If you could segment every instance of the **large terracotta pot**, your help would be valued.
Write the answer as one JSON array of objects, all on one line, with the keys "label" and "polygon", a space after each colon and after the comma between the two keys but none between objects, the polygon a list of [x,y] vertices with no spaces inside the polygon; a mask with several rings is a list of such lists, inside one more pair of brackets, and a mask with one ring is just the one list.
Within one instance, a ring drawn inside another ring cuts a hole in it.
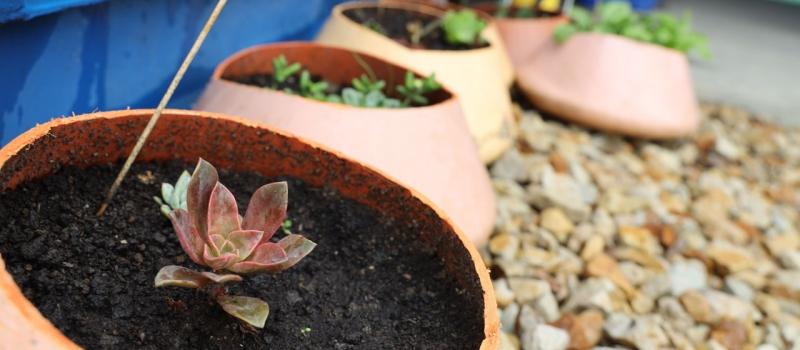
[{"label": "large terracotta pot", "polygon": [[335,45],[370,54],[425,74],[435,73],[438,80],[455,93],[461,101],[470,131],[477,142],[482,160],[489,162],[495,159],[511,145],[512,112],[510,96],[508,90],[509,77],[502,72],[505,63],[499,58],[505,55],[497,41],[484,48],[469,50],[430,50],[414,49],[404,46],[349,19],[342,13],[347,10],[380,6],[419,12],[439,17],[445,13],[440,9],[425,4],[390,1],[377,4],[373,3],[353,2],[336,6],[316,40],[321,43]]},{"label": "large terracotta pot", "polygon": [[[340,151],[357,160],[376,167],[424,194],[438,206],[477,244],[484,244],[492,230],[495,217],[494,195],[488,174],[478,155],[476,146],[470,135],[458,99],[446,90],[430,99],[435,103],[429,106],[398,109],[354,107],[335,103],[320,102],[279,91],[241,84],[223,78],[272,73],[272,59],[283,54],[290,62],[299,62],[310,71],[336,83],[347,83],[365,73],[351,50],[310,43],[281,43],[256,47],[239,52],[217,67],[208,86],[195,106],[196,109],[242,116],[281,129]],[[366,54],[359,54],[379,78],[387,81],[388,86],[400,85],[407,70]]]},{"label": "large terracotta pot", "polygon": [[[429,242],[443,260],[448,271],[483,310],[484,318],[483,340],[480,349],[497,349],[499,324],[492,286],[485,266],[475,248],[459,230],[420,194],[395,182],[381,173],[307,141],[275,131],[259,124],[218,114],[189,111],[166,110],[139,156],[140,161],[160,161],[177,159],[192,163],[200,156],[221,167],[237,171],[252,171],[267,176],[285,175],[298,178],[314,186],[331,186],[342,195],[367,205],[379,212],[404,222],[412,220],[419,224],[419,232],[410,232]],[[35,127],[0,150],[0,190],[12,189],[22,183],[46,176],[60,167],[69,166],[85,167],[119,161],[125,158],[151,115],[152,110],[127,110],[60,119]],[[4,349],[72,349],[77,347],[48,322],[22,294],[0,261],[0,342]]]},{"label": "large terracotta pot", "polygon": [[677,51],[650,44],[642,43],[615,35],[591,33],[578,33],[562,44],[550,43],[518,70],[518,83],[525,94],[541,109],[568,120],[606,131],[644,138],[673,138],[693,133],[699,125],[700,115],[692,83],[688,61],[685,55]]}]

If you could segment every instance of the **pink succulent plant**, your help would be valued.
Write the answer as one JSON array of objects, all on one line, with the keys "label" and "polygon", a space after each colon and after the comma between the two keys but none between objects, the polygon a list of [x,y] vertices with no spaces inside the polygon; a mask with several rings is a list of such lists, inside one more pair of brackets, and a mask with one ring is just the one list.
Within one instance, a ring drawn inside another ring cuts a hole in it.
[{"label": "pink succulent plant", "polygon": [[269,241],[285,220],[288,198],[288,187],[286,182],[278,182],[265,185],[255,191],[251,198],[244,217],[240,217],[237,204],[233,195],[219,180],[217,170],[209,163],[200,158],[188,185],[187,196],[187,209],[174,209],[169,216],[183,249],[196,264],[209,267],[215,272],[230,272],[234,274],[220,274],[209,272],[200,272],[178,266],[166,266],[160,270],[155,279],[155,287],[172,286],[195,288],[205,288],[210,285],[215,298],[227,312],[257,327],[263,327],[268,309],[266,303],[256,298],[224,295],[221,285],[228,282],[237,282],[243,280],[238,274],[252,274],[281,271],[290,268],[312,251],[316,244],[301,235],[289,234],[276,242]]}]

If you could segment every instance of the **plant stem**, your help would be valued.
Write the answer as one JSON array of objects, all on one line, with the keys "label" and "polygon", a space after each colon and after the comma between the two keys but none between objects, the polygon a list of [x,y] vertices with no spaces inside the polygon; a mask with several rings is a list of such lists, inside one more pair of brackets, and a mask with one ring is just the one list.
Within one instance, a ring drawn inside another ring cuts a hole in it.
[{"label": "plant stem", "polygon": [[168,103],[186,71],[202,45],[207,35],[227,2],[227,0],[218,0],[216,5],[211,14],[184,60],[175,75],[153,114],[123,166],[121,170],[108,192],[106,197],[97,212],[97,216],[102,216],[139,153],[161,115],[163,110]]},{"label": "plant stem", "polygon": [[374,82],[377,81],[377,76],[369,65],[359,54],[355,52],[351,52],[358,65],[362,67],[370,79],[370,80]]},{"label": "plant stem", "polygon": [[418,45],[421,39],[425,36],[429,34],[434,30],[440,26],[442,22],[442,18],[437,18],[437,19],[427,24],[420,30],[412,33],[411,40],[414,45]]}]

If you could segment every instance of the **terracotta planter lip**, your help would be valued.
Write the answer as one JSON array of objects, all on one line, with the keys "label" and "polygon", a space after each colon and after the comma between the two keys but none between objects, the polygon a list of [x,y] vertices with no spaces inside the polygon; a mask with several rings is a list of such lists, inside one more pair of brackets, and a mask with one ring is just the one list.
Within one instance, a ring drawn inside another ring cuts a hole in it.
[{"label": "terracotta planter lip", "polygon": [[[486,52],[490,52],[494,48],[494,44],[490,42],[485,47],[462,50],[446,50],[432,49],[412,48],[401,44],[393,39],[368,29],[344,15],[344,11],[353,9],[372,8],[388,8],[399,9],[431,15],[437,17],[441,17],[444,11],[438,7],[412,2],[382,1],[378,3],[358,0],[344,3],[335,6],[330,16],[340,17],[348,23],[358,26],[365,33],[361,35],[376,35],[389,41],[393,44],[413,52],[421,52],[454,55],[467,55]],[[491,18],[487,24],[491,26]],[[476,11],[480,15],[481,11]]]},{"label": "terracotta planter lip", "polygon": [[686,54],[677,50],[652,43],[642,42],[619,35],[607,33],[581,32],[576,33],[565,42],[561,44],[556,44],[560,47],[566,44],[571,40],[581,37],[585,40],[602,41],[615,41],[625,45],[652,49],[661,51],[665,54],[682,56],[683,58],[688,59]]},{"label": "terracotta planter lip", "polygon": [[[262,124],[239,117],[210,112],[175,109],[165,109],[162,115],[217,119],[235,122],[248,127],[268,130],[282,136],[308,145],[320,151],[329,153],[352,164],[356,164],[379,176],[383,177],[407,191],[411,197],[418,200],[431,209],[456,236],[469,255],[483,293],[483,316],[484,320],[483,339],[480,346],[481,350],[496,349],[499,343],[499,320],[493,287],[489,273],[477,249],[447,214],[424,195],[378,169],[353,159],[333,149],[274,127],[268,127]],[[7,161],[33,143],[49,134],[52,129],[63,126],[98,119],[108,119],[139,116],[151,116],[155,109],[131,109],[123,110],[91,113],[72,117],[57,118],[43,124],[39,124],[13,139],[10,143],[0,149],[0,172],[2,172]],[[23,313],[31,323],[35,324],[48,336],[65,348],[80,348],[47,320],[38,310],[21,292],[15,281],[14,287],[5,291],[11,299],[20,301]],[[9,276],[5,269],[5,264],[0,255],[0,282],[3,276]]]},{"label": "terracotta planter lip", "polygon": [[445,104],[458,103],[458,95],[442,84],[441,89],[450,96],[446,99],[430,105],[399,108],[359,107],[349,105],[341,103],[322,101],[291,94],[278,90],[259,87],[228,80],[223,78],[224,73],[231,64],[253,54],[265,50],[272,49],[306,47],[312,49],[346,51],[356,53],[361,56],[365,56],[409,71],[419,76],[425,76],[414,69],[406,68],[367,53],[359,52],[340,47],[312,42],[296,41],[262,44],[252,46],[241,50],[228,57],[219,64],[214,70],[212,74],[211,81],[222,81],[249,89],[254,89],[259,91],[275,93],[285,95],[289,98],[302,100],[306,103],[321,104],[334,109],[385,110],[403,112],[414,110],[437,107]]}]

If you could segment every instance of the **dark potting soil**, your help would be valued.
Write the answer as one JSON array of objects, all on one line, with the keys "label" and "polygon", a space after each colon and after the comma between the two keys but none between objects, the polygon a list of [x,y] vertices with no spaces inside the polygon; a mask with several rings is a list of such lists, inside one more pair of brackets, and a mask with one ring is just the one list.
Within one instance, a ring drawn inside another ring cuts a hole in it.
[{"label": "dark potting soil", "polygon": [[529,18],[548,18],[558,16],[560,13],[555,13],[537,10],[534,11],[532,8],[527,9],[523,9],[513,6],[507,10],[507,12],[504,16],[498,13],[498,9],[500,1],[474,0],[450,0],[449,2],[452,4],[472,7],[483,11],[490,14],[495,17],[516,18],[524,19]]},{"label": "dark potting soil", "polygon": [[410,28],[423,28],[430,23],[436,21],[437,17],[423,13],[402,9],[377,7],[347,9],[342,13],[352,20],[370,29],[390,38],[407,47],[435,50],[466,50],[486,47],[490,44],[483,42],[477,42],[472,45],[454,45],[447,42],[445,38],[445,31],[439,26],[421,38],[420,43],[416,45],[412,42]]},{"label": "dark potting soil", "polygon": [[[270,304],[270,314],[264,330],[246,329],[197,290],[152,287],[155,274],[163,265],[176,264],[198,269],[183,253],[167,219],[160,212],[152,197],[158,194],[161,182],[173,182],[188,164],[136,164],[103,219],[94,216],[100,199],[117,172],[118,166],[102,166],[81,170],[68,167],[49,177],[0,194],[0,251],[12,275],[25,294],[53,324],[78,344],[91,349],[395,349],[478,349],[483,327],[482,304],[468,300],[431,250],[402,229],[403,225],[380,216],[370,208],[338,196],[334,190],[307,186],[301,181],[290,179],[289,217],[293,222],[293,231],[302,233],[319,244],[315,250],[296,266],[279,274],[252,276],[231,287],[230,294],[260,297]],[[242,209],[253,190],[270,181],[256,174],[221,172],[221,179],[236,195]]]},{"label": "dark potting soil", "polygon": [[[276,90],[294,94],[298,94],[301,91],[299,74],[296,74],[289,77],[283,82],[277,82],[272,74],[255,74],[251,75],[225,77],[223,79],[243,84]],[[341,91],[347,86],[342,86],[328,81],[328,87],[325,94],[334,94],[341,95]],[[312,75],[312,80],[316,82],[324,79],[316,75]]]}]

